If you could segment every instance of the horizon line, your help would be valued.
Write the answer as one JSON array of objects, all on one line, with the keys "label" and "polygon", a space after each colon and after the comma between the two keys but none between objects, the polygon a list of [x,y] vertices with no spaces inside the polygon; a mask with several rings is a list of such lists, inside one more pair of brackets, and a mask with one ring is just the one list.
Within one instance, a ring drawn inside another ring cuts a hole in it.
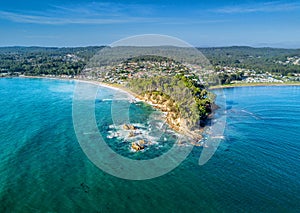
[{"label": "horizon line", "polygon": [[[0,45],[0,48],[55,48],[59,49],[66,48],[79,48],[98,47],[108,47],[111,45],[104,44],[102,45],[92,45],[74,46],[54,46],[30,45],[6,45],[4,46]],[[200,46],[192,46],[192,48],[204,48],[202,49],[209,48],[222,48],[241,47],[252,48],[261,49],[265,48],[278,49],[296,49],[294,50],[300,49],[300,46],[294,47],[278,47],[261,45],[224,45],[208,46],[204,46],[198,45]],[[150,46],[127,46],[130,47],[152,47]],[[163,46],[165,45],[160,45]]]}]

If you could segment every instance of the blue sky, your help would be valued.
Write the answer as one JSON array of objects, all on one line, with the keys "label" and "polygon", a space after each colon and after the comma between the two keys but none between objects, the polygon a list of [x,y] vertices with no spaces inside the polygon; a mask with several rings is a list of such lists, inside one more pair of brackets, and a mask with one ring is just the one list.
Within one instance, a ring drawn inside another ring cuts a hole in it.
[{"label": "blue sky", "polygon": [[142,34],[162,34],[177,37],[195,46],[222,46],[239,45],[285,47],[300,47],[300,1],[235,1],[229,0],[225,1],[213,0],[170,0],[160,1],[156,0],[148,1],[143,0],[135,1],[131,0],[121,1],[58,0],[28,1],[2,0],[0,7],[0,46],[20,45],[25,46],[73,46],[106,45],[123,38],[130,36]]}]

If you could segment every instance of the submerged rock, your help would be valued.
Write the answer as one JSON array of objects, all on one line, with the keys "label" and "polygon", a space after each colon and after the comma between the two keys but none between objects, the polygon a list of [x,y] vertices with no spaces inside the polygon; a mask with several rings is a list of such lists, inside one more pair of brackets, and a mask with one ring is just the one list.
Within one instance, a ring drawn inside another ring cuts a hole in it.
[{"label": "submerged rock", "polygon": [[128,136],[129,137],[134,137],[135,135],[135,133],[131,131]]},{"label": "submerged rock", "polygon": [[89,193],[90,187],[84,183],[81,183],[80,185],[82,189],[85,193]]}]

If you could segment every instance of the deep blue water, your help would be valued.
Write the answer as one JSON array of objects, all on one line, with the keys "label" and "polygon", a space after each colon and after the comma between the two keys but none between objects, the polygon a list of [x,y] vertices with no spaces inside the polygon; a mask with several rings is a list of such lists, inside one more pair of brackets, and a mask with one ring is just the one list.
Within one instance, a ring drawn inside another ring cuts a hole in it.
[{"label": "deep blue water", "polygon": [[[73,126],[72,115],[72,100],[75,82],[69,81],[38,79],[6,79],[2,78],[0,84],[0,212],[300,212],[300,87],[295,86],[273,87],[249,87],[225,89],[226,105],[227,119],[225,136],[213,157],[203,166],[197,165],[202,148],[195,147],[189,156],[181,165],[171,172],[158,178],[142,181],[130,181],[117,178],[103,172],[90,162],[78,144]],[[171,133],[164,136],[166,140],[157,139],[158,143],[151,149],[138,153],[130,152],[128,144],[121,143],[119,138],[106,139],[108,144],[116,151],[131,158],[151,158],[168,150],[173,144],[174,137]],[[98,126],[103,135],[108,136],[112,122],[110,115],[111,90],[102,88],[99,92],[99,96],[96,102],[96,112]],[[140,123],[147,129],[147,116],[154,112],[150,107],[142,104],[132,106],[131,110],[133,122]]]}]

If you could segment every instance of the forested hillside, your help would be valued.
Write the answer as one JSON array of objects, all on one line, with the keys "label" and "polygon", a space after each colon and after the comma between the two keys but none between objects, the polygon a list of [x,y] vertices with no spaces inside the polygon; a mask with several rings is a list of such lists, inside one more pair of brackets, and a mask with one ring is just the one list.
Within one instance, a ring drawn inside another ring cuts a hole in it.
[{"label": "forested hillside", "polygon": [[[2,47],[0,50],[0,74],[15,75],[21,74],[30,75],[77,75],[84,67],[90,58],[104,47],[87,47],[65,48],[39,47]],[[233,67],[254,70],[260,73],[270,72],[271,73],[281,74],[285,76],[290,75],[293,73],[300,73],[300,49],[286,49],[264,48],[238,47],[223,47],[221,48],[198,48],[209,60],[218,72],[224,67]]]},{"label": "forested hillside", "polygon": [[300,57],[300,49],[287,49],[265,48],[239,47],[224,47],[220,48],[198,48],[210,61],[214,66],[224,67],[225,66],[257,70],[255,71],[260,72],[280,73],[284,75],[288,75],[288,73],[300,73],[300,62],[294,64]]}]

